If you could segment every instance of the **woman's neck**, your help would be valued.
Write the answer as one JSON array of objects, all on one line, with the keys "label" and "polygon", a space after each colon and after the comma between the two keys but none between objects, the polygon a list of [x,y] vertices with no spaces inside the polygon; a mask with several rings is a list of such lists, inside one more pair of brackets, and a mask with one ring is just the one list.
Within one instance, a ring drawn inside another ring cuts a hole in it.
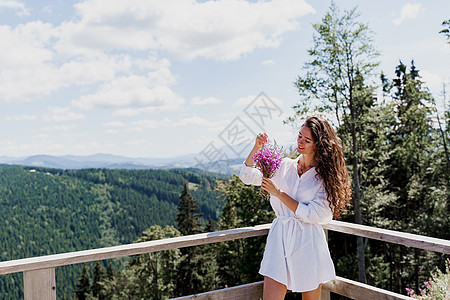
[{"label": "woman's neck", "polygon": [[304,167],[309,168],[317,166],[317,163],[314,158],[314,154],[303,154],[302,157]]}]

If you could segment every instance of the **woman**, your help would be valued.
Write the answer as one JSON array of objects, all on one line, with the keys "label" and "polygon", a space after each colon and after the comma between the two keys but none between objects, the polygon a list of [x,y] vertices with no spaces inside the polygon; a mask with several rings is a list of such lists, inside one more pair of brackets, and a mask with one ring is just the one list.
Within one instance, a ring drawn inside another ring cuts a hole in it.
[{"label": "woman", "polygon": [[351,188],[348,178],[348,173],[345,165],[341,141],[337,136],[335,131],[324,118],[310,117],[302,126],[297,139],[297,151],[300,155],[296,159],[284,158],[279,168],[272,179],[263,178],[261,172],[254,167],[253,154],[259,151],[267,141],[268,137],[266,133],[258,135],[254,146],[246,160],[240,174],[241,180],[246,184],[261,185],[262,189],[271,194],[270,203],[277,216],[273,222],[268,235],[264,254],[259,273],[264,276],[263,298],[267,300],[278,299],[284,299],[287,289],[297,292],[302,292],[303,299],[319,299],[322,283],[335,278],[335,272],[328,248],[327,241],[321,224],[331,221],[333,217],[338,218],[345,209],[351,196]]}]

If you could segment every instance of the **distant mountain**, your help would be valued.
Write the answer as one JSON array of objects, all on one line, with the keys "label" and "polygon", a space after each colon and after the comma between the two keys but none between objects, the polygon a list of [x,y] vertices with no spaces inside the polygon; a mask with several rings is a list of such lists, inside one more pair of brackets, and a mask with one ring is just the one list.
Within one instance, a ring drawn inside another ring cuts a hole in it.
[{"label": "distant mountain", "polygon": [[[232,174],[237,173],[246,157],[241,157],[237,158],[233,150],[225,146],[217,149],[230,159],[223,160],[207,159],[215,156],[210,152],[203,156],[204,153],[188,154],[180,156],[165,158],[133,158],[116,155],[100,153],[92,155],[83,156],[71,155],[56,156],[46,155],[36,155],[28,157],[16,157],[0,156],[0,163],[14,165],[63,169],[71,169],[73,170],[91,168],[112,169],[126,169],[130,170],[145,169],[163,169],[186,168],[196,168],[207,171],[225,174]],[[291,149],[293,145],[286,145],[282,147],[287,150]],[[250,149],[246,149],[240,152],[246,156]]]},{"label": "distant mountain", "polygon": [[[121,170],[99,169],[67,170],[47,168],[0,165],[0,261],[3,261],[119,245],[131,243],[141,236],[143,231],[153,225],[175,225],[178,209],[179,197],[186,182],[199,208],[201,224],[207,224],[209,217],[216,222],[220,216],[224,201],[215,189],[217,185],[216,180],[229,178],[225,175],[215,174],[196,169],[149,170]],[[57,268],[58,292],[59,298],[71,298],[82,266],[80,264]],[[23,299],[22,274],[0,276],[0,299],[5,300]],[[67,160],[45,156],[39,156],[26,162],[67,163]],[[120,264],[118,260],[111,263]]]},{"label": "distant mountain", "polygon": [[242,158],[218,162],[214,161],[199,164],[198,160],[195,155],[190,155],[168,158],[131,158],[122,156],[107,154],[95,154],[87,156],[66,155],[62,156],[40,155],[36,155],[28,157],[14,157],[0,156],[0,163],[12,165],[17,165],[35,167],[65,169],[73,169],[73,170],[90,168],[109,169],[163,169],[186,168],[198,168],[203,170],[226,174],[230,174],[235,173],[236,166],[243,162]]}]

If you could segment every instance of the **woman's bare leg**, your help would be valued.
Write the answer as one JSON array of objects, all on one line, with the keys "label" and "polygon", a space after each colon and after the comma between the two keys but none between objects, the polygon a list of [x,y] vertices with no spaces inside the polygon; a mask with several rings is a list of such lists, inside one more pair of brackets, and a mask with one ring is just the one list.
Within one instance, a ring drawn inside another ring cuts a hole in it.
[{"label": "woman's bare leg", "polygon": [[264,278],[263,295],[263,300],[280,300],[284,299],[287,289],[285,285],[265,276]]},{"label": "woman's bare leg", "polygon": [[302,299],[305,300],[320,300],[321,293],[321,289],[322,285],[321,283],[318,288],[314,290],[302,293]]}]

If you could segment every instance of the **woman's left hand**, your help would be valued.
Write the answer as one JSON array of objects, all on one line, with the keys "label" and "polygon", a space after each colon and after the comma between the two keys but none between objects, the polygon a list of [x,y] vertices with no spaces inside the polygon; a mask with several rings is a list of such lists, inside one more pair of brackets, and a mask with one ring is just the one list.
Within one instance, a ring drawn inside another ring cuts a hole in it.
[{"label": "woman's left hand", "polygon": [[280,192],[280,190],[275,183],[271,179],[264,177],[263,176],[261,186],[263,190],[264,190],[271,194],[271,195],[278,196]]}]

